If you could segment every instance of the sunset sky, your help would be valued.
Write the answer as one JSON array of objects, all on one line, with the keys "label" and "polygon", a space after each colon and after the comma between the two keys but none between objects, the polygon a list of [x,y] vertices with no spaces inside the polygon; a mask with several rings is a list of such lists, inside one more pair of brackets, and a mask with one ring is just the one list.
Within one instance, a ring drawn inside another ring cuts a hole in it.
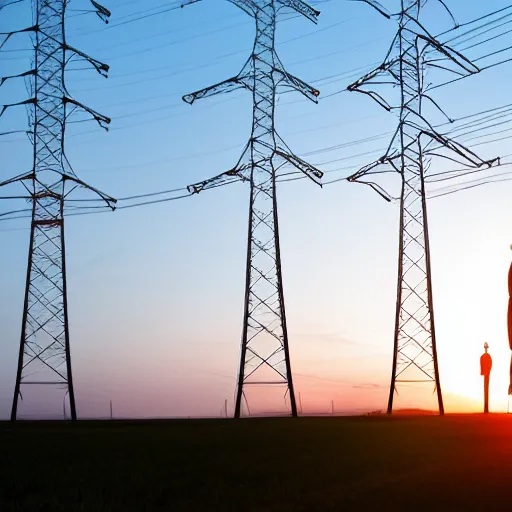
[{"label": "sunset sky", "polygon": [[[70,217],[66,220],[66,238],[71,346],[78,416],[107,417],[111,400],[117,417],[218,416],[226,398],[231,414],[237,373],[244,297],[248,186],[236,184],[181,200],[102,214]],[[98,17],[75,15],[88,1],[72,1],[67,32],[70,44],[111,65],[108,81],[91,71],[70,71],[67,85],[74,98],[113,118],[108,134],[92,123],[68,124],[67,155],[78,177],[117,198],[183,187],[233,167],[250,135],[252,96],[244,90],[186,105],[180,96],[237,74],[250,53],[254,34],[254,20],[225,0],[204,0],[188,7],[122,24],[167,3],[162,0],[104,2],[112,12],[111,26],[105,29]],[[398,203],[387,203],[368,187],[341,181],[319,188],[306,179],[279,184],[278,192],[285,301],[296,393],[300,392],[304,413],[330,412],[332,399],[339,414],[386,408],[392,359],[398,248]],[[510,355],[506,331],[507,273],[512,257],[512,182],[502,182],[432,199],[428,202],[436,325],[441,382],[447,412],[481,410],[484,390],[478,361],[487,340],[494,363],[491,379],[490,411],[506,411]],[[315,105],[296,93],[281,95],[277,108],[276,130],[294,152],[326,171],[325,182],[344,177],[383,154],[398,120],[366,96],[341,90],[383,60],[397,27],[363,3],[333,0],[314,3],[322,12],[317,26],[303,18],[284,19],[277,29],[277,52],[288,71],[321,89],[320,103]],[[0,419],[10,414],[18,352],[29,237],[29,219],[0,222]],[[510,103],[511,62],[433,91],[434,100],[454,119]],[[20,134],[0,138],[0,180],[29,171],[32,157],[29,141]],[[30,51],[12,51],[31,47],[27,36],[18,36],[0,51],[0,76],[29,70]],[[491,134],[512,128],[505,124],[488,131],[489,137],[465,142],[484,158],[512,154],[510,133]],[[503,0],[480,2],[447,1],[459,24],[509,5]],[[449,17],[436,0],[430,0],[423,21],[435,35],[451,27]],[[28,5],[2,10],[0,31],[22,28],[31,24]],[[466,56],[475,58],[512,45],[512,33],[466,51]],[[21,108],[7,112],[0,120],[2,132],[27,128],[26,111]],[[397,401],[401,407],[427,407],[433,399],[424,392]],[[0,89],[2,104],[24,96],[20,84]],[[445,122],[440,112],[431,108],[432,123]],[[382,1],[394,13],[398,2]],[[366,142],[330,149],[363,138]],[[511,49],[493,60],[512,57]],[[1,204],[1,211],[15,209],[12,204]],[[445,184],[432,184],[432,195]],[[509,172],[506,166],[493,174]]]}]

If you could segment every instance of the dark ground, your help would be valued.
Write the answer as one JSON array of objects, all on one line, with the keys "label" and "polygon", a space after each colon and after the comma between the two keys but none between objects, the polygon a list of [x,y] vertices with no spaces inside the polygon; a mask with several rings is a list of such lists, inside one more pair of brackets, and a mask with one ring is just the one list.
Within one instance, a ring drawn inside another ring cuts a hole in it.
[{"label": "dark ground", "polygon": [[58,423],[0,424],[0,511],[67,511],[142,511],[259,511],[418,510],[510,510],[512,497],[512,415],[469,415],[406,417],[325,418],[222,420],[191,420],[152,422],[81,422],[75,425]]}]

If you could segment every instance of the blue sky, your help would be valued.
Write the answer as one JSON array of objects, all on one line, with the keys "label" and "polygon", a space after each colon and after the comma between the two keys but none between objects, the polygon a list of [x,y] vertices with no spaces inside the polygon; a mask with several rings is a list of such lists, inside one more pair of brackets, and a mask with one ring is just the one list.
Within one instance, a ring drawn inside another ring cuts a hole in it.
[{"label": "blue sky", "polygon": [[[209,191],[187,199],[97,215],[70,217],[66,222],[71,343],[78,412],[83,417],[106,417],[110,398],[118,416],[175,416],[218,415],[226,397],[231,410],[237,369],[242,318],[248,191],[242,184]],[[68,18],[68,43],[111,65],[108,81],[91,71],[69,71],[67,83],[74,98],[113,118],[108,134],[91,122],[68,125],[67,156],[79,178],[116,197],[183,187],[234,166],[251,131],[251,96],[243,91],[186,105],[180,96],[236,74],[248,57],[254,34],[253,20],[226,0],[204,0],[189,7],[115,26],[165,3],[160,0],[106,3],[113,13],[108,29],[93,14]],[[278,190],[285,297],[293,368],[305,411],[328,411],[331,398],[340,412],[385,408],[391,364],[396,286],[398,209],[364,186],[342,182],[319,188],[307,180],[282,183]],[[510,257],[510,183],[503,182],[431,200],[429,206],[435,302],[441,378],[449,408],[472,407],[480,395],[479,358],[485,340],[495,361],[491,383],[491,408],[505,409],[509,351],[506,335],[506,279]],[[290,72],[322,90],[318,106],[294,93],[281,95],[277,110],[277,131],[294,152],[327,171],[326,180],[341,178],[379,156],[397,119],[363,95],[338,91],[383,59],[397,26],[367,6],[354,2],[331,0],[317,5],[322,11],[318,26],[303,18],[284,19],[277,28],[277,52]],[[0,290],[0,418],[9,415],[17,360],[29,231],[27,218],[0,225],[2,282]],[[435,91],[435,98],[453,119],[509,103],[510,65],[504,65]],[[31,146],[21,135],[0,138],[2,157],[1,179],[30,170]],[[29,47],[29,39],[19,35],[0,52],[1,75],[28,70],[30,52],[12,51]],[[470,2],[451,0],[448,5],[461,23],[507,5],[506,1]],[[4,9],[0,17],[1,31],[21,28],[30,24],[28,5]],[[431,0],[424,19],[434,34],[450,28],[450,20],[436,1]],[[1,117],[2,131],[26,128],[26,112],[20,108]],[[484,158],[512,153],[507,139],[474,147]],[[472,58],[512,45],[510,35],[468,51]],[[3,87],[2,104],[23,96],[24,88],[14,84]],[[368,137],[368,142],[330,151],[324,149]],[[86,0],[73,0],[69,10],[83,8]],[[432,110],[433,122],[443,122],[441,114]]]}]

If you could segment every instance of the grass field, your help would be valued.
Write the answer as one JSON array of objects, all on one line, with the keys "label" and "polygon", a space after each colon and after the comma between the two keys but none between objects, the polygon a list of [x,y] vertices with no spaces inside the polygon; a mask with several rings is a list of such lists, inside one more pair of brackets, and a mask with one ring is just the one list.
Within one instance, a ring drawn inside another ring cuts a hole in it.
[{"label": "grass field", "polygon": [[418,510],[507,510],[512,496],[512,416],[491,414],[436,417],[373,417],[224,420],[187,420],[143,422],[80,422],[76,425],[57,423],[0,424],[0,511],[124,511],[259,511]]}]

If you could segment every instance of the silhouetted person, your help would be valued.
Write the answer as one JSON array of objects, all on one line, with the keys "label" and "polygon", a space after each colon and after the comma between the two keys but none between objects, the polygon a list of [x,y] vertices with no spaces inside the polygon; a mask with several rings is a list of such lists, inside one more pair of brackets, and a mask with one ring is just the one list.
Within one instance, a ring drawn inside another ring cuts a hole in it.
[{"label": "silhouetted person", "polygon": [[489,347],[486,341],[484,344],[485,353],[480,358],[481,373],[484,377],[484,413],[488,413],[489,386],[489,382],[490,374],[492,367],[492,359],[490,355],[487,351]]}]

